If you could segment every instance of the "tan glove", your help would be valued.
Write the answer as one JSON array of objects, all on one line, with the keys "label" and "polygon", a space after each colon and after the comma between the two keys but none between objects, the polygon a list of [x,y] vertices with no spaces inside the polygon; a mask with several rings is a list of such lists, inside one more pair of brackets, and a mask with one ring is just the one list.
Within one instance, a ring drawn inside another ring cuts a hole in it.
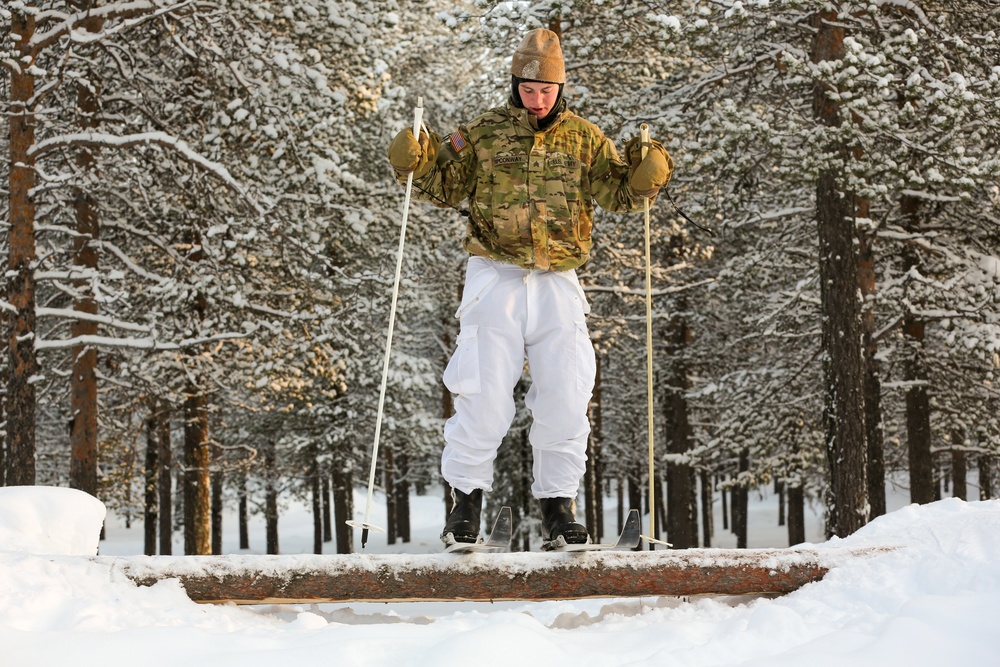
[{"label": "tan glove", "polygon": [[389,161],[397,173],[404,175],[412,172],[415,178],[423,177],[436,161],[440,143],[440,139],[435,135],[430,136],[425,132],[421,131],[419,142],[414,136],[411,128],[406,128],[398,133],[389,145],[388,154]]},{"label": "tan glove", "polygon": [[630,140],[625,147],[625,156],[630,165],[629,184],[634,196],[651,198],[656,196],[660,188],[666,186],[670,179],[673,171],[673,162],[665,148],[657,141],[651,139],[649,149],[645,158],[641,157],[641,139],[637,137]]}]

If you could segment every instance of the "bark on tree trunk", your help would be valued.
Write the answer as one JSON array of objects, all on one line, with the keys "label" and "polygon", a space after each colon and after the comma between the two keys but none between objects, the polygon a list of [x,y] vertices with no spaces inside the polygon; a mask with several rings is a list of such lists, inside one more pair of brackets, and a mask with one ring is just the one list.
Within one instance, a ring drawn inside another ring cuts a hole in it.
[{"label": "bark on tree trunk", "polygon": [[775,490],[778,500],[778,526],[782,526],[786,525],[786,484],[780,480],[775,480]]},{"label": "bark on tree trunk", "polygon": [[[642,475],[639,470],[642,468],[642,464],[636,463],[628,479],[628,509],[638,509],[641,515],[644,511],[643,500],[646,496],[645,491],[641,483]],[[647,512],[649,507],[645,507]]]},{"label": "bark on tree trunk", "polygon": [[[911,502],[921,504],[933,503],[936,497],[931,447],[931,428],[930,421],[931,407],[928,386],[928,375],[924,358],[925,320],[907,315],[903,328],[907,344],[904,365],[904,378],[909,384],[905,397],[905,403]],[[900,205],[908,232],[916,232],[920,229],[919,218],[920,201],[914,197],[902,196]],[[920,259],[916,252],[908,249],[904,253],[904,260],[907,270],[921,268]]]},{"label": "bark on tree trunk", "polygon": [[[528,440],[528,433],[526,429],[521,429],[519,433],[515,436],[519,441],[518,449],[520,453],[519,459],[520,473],[515,481],[515,498],[513,502],[518,511],[519,515],[516,521],[519,526],[526,527],[518,530],[521,539],[520,550],[526,552],[530,550],[531,531],[525,528],[531,525],[530,519],[533,501],[530,490],[530,481],[532,477],[532,457],[530,444]],[[523,384],[518,386],[523,388]]]},{"label": "bark on tree trunk", "polygon": [[[748,545],[748,503],[749,489],[744,486],[737,486],[732,489],[733,508],[732,513],[733,519],[733,530],[737,539],[737,548],[745,549]],[[739,473],[749,471],[749,452],[744,448],[739,455]]]},{"label": "bark on tree trunk", "polygon": [[616,498],[617,502],[616,521],[616,528],[617,534],[620,534],[624,526],[625,492],[625,481],[619,477],[616,481],[617,483]]},{"label": "bark on tree trunk", "polygon": [[208,439],[208,422],[206,401],[200,385],[192,383],[186,387],[184,405],[185,424],[184,429],[185,470],[184,479],[184,538],[186,555],[211,555],[211,518],[210,449]]},{"label": "bark on tree trunk", "polygon": [[980,500],[988,500],[993,498],[993,487],[992,458],[988,455],[983,454],[978,458],[980,493]]},{"label": "bark on tree trunk", "polygon": [[[834,534],[845,537],[866,524],[868,518],[867,477],[867,447],[865,430],[864,383],[860,302],[857,284],[857,250],[852,198],[839,189],[835,168],[820,172],[817,182],[817,214],[819,234],[819,254],[825,382],[827,395],[824,413],[826,425],[828,462],[831,474],[831,528]],[[837,12],[820,12],[815,17],[816,34],[812,54],[813,62],[835,61],[843,59],[845,30],[837,23]],[[813,109],[815,117],[823,127],[840,126],[839,105],[829,93],[836,92],[818,80],[814,85]],[[828,147],[831,153],[845,157],[849,154],[844,146],[834,144]]]},{"label": "bark on tree trunk", "polygon": [[387,524],[386,529],[387,544],[395,545],[397,536],[397,514],[395,486],[395,467],[393,446],[386,442],[382,449],[383,471],[385,490]]},{"label": "bark on tree trunk", "polygon": [[352,518],[354,510],[353,503],[353,479],[350,471],[341,464],[333,467],[333,486],[336,546],[338,554],[346,554],[353,553],[353,532],[346,522]]},{"label": "bark on tree trunk", "polygon": [[7,345],[9,374],[6,400],[7,424],[6,484],[34,486],[36,479],[35,451],[35,424],[36,396],[33,378],[37,373],[37,361],[34,344],[36,324],[34,264],[36,260],[35,231],[35,206],[30,194],[35,184],[34,160],[28,153],[35,141],[35,119],[30,105],[35,95],[34,78],[30,71],[36,57],[30,46],[35,30],[35,16],[23,9],[11,8],[11,34],[16,36],[14,47],[19,67],[12,68],[10,84],[11,100],[9,121],[10,141],[10,177],[7,283],[7,300],[12,309],[7,312]]},{"label": "bark on tree trunk", "polygon": [[[664,410],[667,451],[672,456],[685,458],[693,446],[686,397],[689,386],[688,372],[685,357],[691,333],[682,315],[675,315],[670,321],[667,344],[670,362],[664,398]],[[695,470],[688,462],[679,462],[674,459],[667,464],[667,508],[666,529],[667,539],[675,549],[694,548],[698,545],[697,494]],[[677,311],[682,314],[686,309],[686,302],[680,298],[677,303]]]},{"label": "bark on tree trunk", "polygon": [[[884,439],[881,405],[881,367],[877,358],[878,344],[875,338],[877,324],[874,299],[876,294],[875,261],[871,235],[859,228],[858,233],[858,282],[863,302],[861,326],[863,338],[865,427],[867,448],[867,492],[871,509],[869,519],[884,515],[886,510]],[[857,217],[868,219],[870,214],[868,200],[858,200]]]},{"label": "bark on tree trunk", "polygon": [[[71,404],[71,451],[70,486],[97,496],[98,444],[98,423],[97,350],[91,345],[81,344],[72,347],[72,369],[70,386]],[[79,296],[74,303],[74,310],[86,315],[98,315],[99,307],[93,295],[92,281],[97,272],[99,261],[96,245],[100,232],[97,206],[89,191],[74,187],[74,203],[78,235],[73,238],[73,264],[81,269],[82,280],[74,281],[74,287]],[[98,127],[101,110],[97,79],[91,76],[77,84],[77,107],[80,129],[86,131]],[[83,174],[96,175],[96,161],[90,148],[82,147],[77,150],[76,163]],[[71,325],[71,337],[96,336],[98,329],[96,322],[76,318]],[[104,25],[101,18],[90,18],[80,23],[82,28],[94,34],[99,33]],[[93,3],[87,0],[70,3],[80,10],[89,10]]]},{"label": "bark on tree trunk", "polygon": [[905,398],[910,484],[910,499],[912,503],[925,504],[935,501],[935,489],[931,445],[930,422],[929,418],[931,407],[927,384],[926,370],[923,361],[924,322],[917,320],[910,320],[904,326],[905,335],[912,341],[905,365],[906,380],[913,384],[907,389]]},{"label": "bark on tree trunk", "polygon": [[223,455],[223,449],[217,444],[212,444],[210,448],[214,472],[210,476],[211,493],[210,510],[211,549],[213,554],[221,554],[223,550],[224,477],[222,472],[221,459]]},{"label": "bark on tree trunk", "polygon": [[155,409],[147,417],[145,422],[146,430],[146,453],[144,471],[145,492],[144,501],[144,555],[150,556],[156,554],[156,545],[158,514],[158,453],[159,448],[158,437],[159,433]]},{"label": "bark on tree trunk", "polygon": [[314,456],[310,476],[310,485],[312,506],[313,526],[313,554],[323,554],[323,522],[322,518],[323,510],[323,506],[318,466]]},{"label": "bark on tree trunk", "polygon": [[249,508],[247,482],[247,476],[246,472],[241,472],[239,480],[238,519],[239,543],[239,549],[246,550],[250,548],[249,537]]},{"label": "bark on tree trunk", "polygon": [[158,459],[159,522],[159,554],[164,555],[172,555],[173,518],[172,509],[173,505],[172,482],[173,459],[171,441],[170,416],[169,409],[161,403],[157,411],[158,439],[159,454]]},{"label": "bark on tree trunk", "polygon": [[703,541],[702,547],[706,548],[710,548],[712,543],[712,537],[714,533],[713,498],[713,476],[705,470],[700,473],[702,527]]},{"label": "bark on tree trunk", "polygon": [[392,490],[395,500],[394,504],[395,530],[396,537],[404,543],[409,543],[411,539],[410,528],[410,505],[409,501],[411,489],[408,479],[408,470],[409,460],[407,454],[403,451],[396,454],[394,464],[395,472],[393,481]]},{"label": "bark on tree trunk", "polygon": [[584,478],[585,504],[585,523],[588,529],[592,541],[599,542],[604,534],[602,481],[603,477],[602,447],[601,384],[601,359],[597,354],[597,366],[595,386],[591,404],[591,433],[588,439],[587,460]]},{"label": "bark on tree trunk", "polygon": [[806,542],[805,527],[804,494],[803,486],[797,485],[787,487],[788,507],[788,520],[787,524],[788,532],[789,546]]},{"label": "bark on tree trunk", "polygon": [[330,476],[323,474],[320,480],[323,511],[323,542],[329,542],[333,540],[331,491]]},{"label": "bark on tree trunk", "polygon": [[723,523],[723,530],[730,531],[731,521],[730,517],[731,511],[731,494],[727,492],[726,488],[722,488],[720,491],[720,498]]},{"label": "bark on tree trunk", "polygon": [[264,448],[265,480],[265,510],[266,554],[275,555],[279,553],[278,521],[278,513],[276,469],[276,452],[273,443],[267,443]]},{"label": "bark on tree trunk", "polygon": [[967,459],[961,432],[955,429],[952,436],[952,460],[953,496],[962,500],[968,500],[967,481]]}]

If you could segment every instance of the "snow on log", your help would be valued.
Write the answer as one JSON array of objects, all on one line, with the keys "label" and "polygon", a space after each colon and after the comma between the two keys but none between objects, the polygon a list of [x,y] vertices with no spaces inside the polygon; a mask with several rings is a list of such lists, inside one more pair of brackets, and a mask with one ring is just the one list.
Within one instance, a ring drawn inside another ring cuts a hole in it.
[{"label": "snow on log", "polygon": [[95,561],[106,565],[139,585],[152,585],[164,579],[179,579],[189,597],[198,602],[231,602],[239,604],[350,602],[551,600],[601,597],[784,594],[821,579],[831,568],[850,559],[878,556],[890,549],[703,549],[639,552],[531,553],[456,555],[353,554],[349,555],[94,557]]}]

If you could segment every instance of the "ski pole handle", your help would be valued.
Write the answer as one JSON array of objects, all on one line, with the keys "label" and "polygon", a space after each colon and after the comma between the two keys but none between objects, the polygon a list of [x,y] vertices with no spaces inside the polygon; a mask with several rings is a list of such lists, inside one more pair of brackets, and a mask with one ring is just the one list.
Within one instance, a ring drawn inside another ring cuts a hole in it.
[{"label": "ski pole handle", "polygon": [[649,127],[646,123],[640,125],[641,158],[644,159],[648,152],[650,144]]}]

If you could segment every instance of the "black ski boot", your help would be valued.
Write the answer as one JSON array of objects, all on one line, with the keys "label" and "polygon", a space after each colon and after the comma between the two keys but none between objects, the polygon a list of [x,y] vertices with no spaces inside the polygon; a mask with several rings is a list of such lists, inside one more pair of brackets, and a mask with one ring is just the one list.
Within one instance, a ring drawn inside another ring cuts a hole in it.
[{"label": "black ski boot", "polygon": [[481,488],[466,494],[453,488],[452,495],[454,503],[441,536],[441,540],[447,545],[454,543],[475,543],[479,542],[483,492]]},{"label": "black ski boot", "polygon": [[588,544],[589,538],[586,527],[575,521],[575,501],[570,498],[546,498],[540,499],[543,527],[543,537],[548,542],[556,542],[560,537],[568,544]]}]

